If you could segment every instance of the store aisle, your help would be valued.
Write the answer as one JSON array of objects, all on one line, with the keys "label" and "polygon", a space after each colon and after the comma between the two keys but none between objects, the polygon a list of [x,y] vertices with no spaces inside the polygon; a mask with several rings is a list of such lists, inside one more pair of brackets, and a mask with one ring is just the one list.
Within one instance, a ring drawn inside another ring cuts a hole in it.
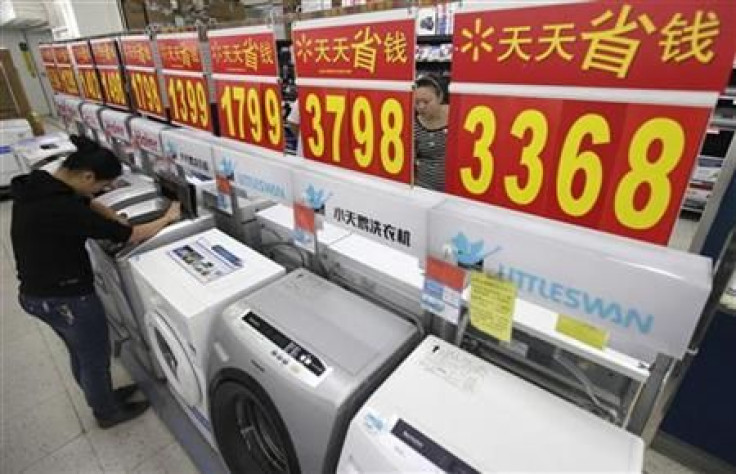
[{"label": "store aisle", "polygon": [[[0,389],[0,471],[6,474],[19,473],[170,473],[183,474],[199,472],[152,408],[139,418],[108,430],[100,430],[73,379],[68,364],[67,352],[61,341],[52,331],[23,312],[16,302],[17,285],[9,237],[10,201],[0,202]],[[112,370],[115,386],[130,383],[130,376],[118,361],[113,360]]]}]

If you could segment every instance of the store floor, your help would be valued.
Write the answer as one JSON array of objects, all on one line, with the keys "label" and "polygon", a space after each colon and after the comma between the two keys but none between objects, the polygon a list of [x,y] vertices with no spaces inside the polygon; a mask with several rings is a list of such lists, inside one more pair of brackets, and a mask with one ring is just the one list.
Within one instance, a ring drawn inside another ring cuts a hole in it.
[{"label": "store floor", "polygon": [[[0,387],[2,391],[0,402],[0,472],[5,474],[22,473],[160,473],[183,474],[198,472],[197,468],[152,408],[141,417],[108,430],[101,430],[96,426],[93,417],[71,375],[65,346],[52,331],[23,312],[16,301],[17,285],[9,237],[11,202],[0,202]],[[646,473],[697,473],[652,450],[648,450],[646,462]],[[131,378],[123,366],[114,359],[112,372],[116,386],[131,382]]]}]

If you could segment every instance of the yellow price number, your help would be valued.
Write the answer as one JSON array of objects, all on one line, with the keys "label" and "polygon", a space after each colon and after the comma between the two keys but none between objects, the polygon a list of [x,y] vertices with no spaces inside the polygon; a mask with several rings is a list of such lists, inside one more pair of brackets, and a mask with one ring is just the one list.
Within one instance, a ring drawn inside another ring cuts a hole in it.
[{"label": "yellow price number", "polygon": [[[624,128],[622,114],[588,111],[570,121],[549,118],[555,109],[542,101],[539,108],[505,102],[495,104],[494,98],[474,98],[458,122],[450,125],[457,130],[459,152],[448,152],[448,192],[508,207],[521,208],[535,214],[550,215],[546,206],[556,207],[563,215],[582,219],[604,206],[603,216],[612,216],[616,223],[599,226],[617,226],[633,231],[647,231],[659,225],[678,197],[673,197],[673,172],[684,167],[684,158],[689,155],[683,123],[687,123],[687,111],[668,111],[670,117],[643,115],[638,126]],[[543,205],[540,198],[546,182],[552,194]],[[366,106],[356,102],[354,107],[360,123]],[[550,134],[550,123],[561,123],[558,136]],[[360,164],[364,156],[355,154]],[[612,198],[606,200],[609,189]]]},{"label": "yellow price number", "polygon": [[244,142],[275,149],[281,148],[283,143],[283,125],[280,99],[275,88],[257,84],[246,84],[229,81],[218,81],[217,91],[221,122],[224,126],[223,133],[227,136]]},{"label": "yellow price number", "polygon": [[93,100],[102,101],[102,93],[100,83],[98,79],[97,73],[94,69],[80,68],[80,75],[85,97]]},{"label": "yellow price number", "polygon": [[306,96],[304,106],[305,113],[302,123],[307,155],[312,158],[329,162],[344,167],[407,181],[410,177],[407,156],[411,147],[407,146],[405,105],[399,100],[387,94],[378,97],[358,92],[349,94],[310,92]]},{"label": "yellow price number", "polygon": [[159,115],[163,115],[164,111],[159,89],[158,79],[155,73],[140,71],[130,71],[130,79],[136,106],[141,110]]},{"label": "yellow price number", "polygon": [[100,74],[105,92],[106,101],[118,105],[125,106],[127,103],[121,73],[116,69],[100,69]]},{"label": "yellow price number", "polygon": [[209,102],[205,84],[203,78],[183,77],[167,77],[167,90],[172,112],[172,117],[175,121],[203,129],[209,129],[210,125],[210,117]]},{"label": "yellow price number", "polygon": [[79,91],[75,76],[73,70],[70,68],[61,68],[59,71],[61,81],[66,92],[74,95],[78,95]]}]

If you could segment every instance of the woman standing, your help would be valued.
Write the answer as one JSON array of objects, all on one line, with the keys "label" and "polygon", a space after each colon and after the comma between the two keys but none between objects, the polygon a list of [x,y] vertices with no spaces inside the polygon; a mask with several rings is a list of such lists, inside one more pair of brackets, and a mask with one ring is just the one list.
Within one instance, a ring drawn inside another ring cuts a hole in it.
[{"label": "woman standing", "polygon": [[444,192],[445,188],[445,156],[448,116],[447,94],[443,79],[433,75],[426,75],[419,78],[416,82],[416,87],[414,96],[415,102],[414,146],[415,154],[414,184],[429,189]]}]

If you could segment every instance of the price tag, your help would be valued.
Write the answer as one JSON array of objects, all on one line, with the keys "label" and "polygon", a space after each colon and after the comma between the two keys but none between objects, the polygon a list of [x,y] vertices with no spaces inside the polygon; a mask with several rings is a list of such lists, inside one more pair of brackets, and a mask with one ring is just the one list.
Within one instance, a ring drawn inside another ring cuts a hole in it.
[{"label": "price tag", "polygon": [[106,104],[123,108],[127,108],[127,99],[123,82],[123,78],[119,68],[103,68],[98,68],[104,92]]},{"label": "price tag", "polygon": [[280,91],[277,85],[258,82],[249,82],[241,80],[226,80],[216,79],[216,93],[221,130],[221,135],[243,142],[279,151],[283,151],[284,137]]},{"label": "price tag", "polygon": [[80,96],[80,92],[78,86],[74,71],[72,66],[62,66],[57,68],[63,90],[65,93],[76,96]]},{"label": "price tag", "polygon": [[609,336],[608,332],[588,323],[560,314],[556,325],[555,330],[560,333],[568,336],[595,348],[603,350],[607,345]]},{"label": "price tag", "polygon": [[58,70],[55,65],[45,64],[46,73],[52,88],[56,92],[60,93],[64,92],[64,87],[60,76]]},{"label": "price tag", "polygon": [[294,215],[294,243],[300,247],[312,253],[316,253],[316,235],[315,212],[311,207],[298,203],[293,203]]},{"label": "price tag", "polygon": [[165,74],[165,86],[170,104],[171,120],[176,123],[207,131],[213,131],[211,116],[210,105],[208,97],[207,83],[204,77],[198,76]]},{"label": "price tag", "polygon": [[428,256],[426,263],[426,271],[423,291],[421,298],[422,308],[435,314],[454,324],[458,323],[461,305],[461,297],[465,281],[465,271],[453,264]]},{"label": "price tag", "polygon": [[301,122],[300,126],[305,157],[318,161],[392,180],[407,183],[411,182],[413,157],[412,114],[412,96],[410,92],[353,90],[302,87],[299,94],[303,99],[299,102]]},{"label": "price tag", "polygon": [[79,74],[84,96],[87,99],[95,102],[102,103],[104,99],[102,89],[97,71],[93,68],[83,68],[79,67]]},{"label": "price tag", "polygon": [[517,289],[513,282],[507,281],[492,277],[481,272],[471,271],[470,319],[473,326],[485,333],[501,341],[507,342],[511,340],[513,324],[513,318]]},{"label": "price tag", "polygon": [[137,110],[145,114],[150,114],[162,118],[166,118],[158,77],[155,71],[135,70],[128,69],[128,74],[135,104]]}]

